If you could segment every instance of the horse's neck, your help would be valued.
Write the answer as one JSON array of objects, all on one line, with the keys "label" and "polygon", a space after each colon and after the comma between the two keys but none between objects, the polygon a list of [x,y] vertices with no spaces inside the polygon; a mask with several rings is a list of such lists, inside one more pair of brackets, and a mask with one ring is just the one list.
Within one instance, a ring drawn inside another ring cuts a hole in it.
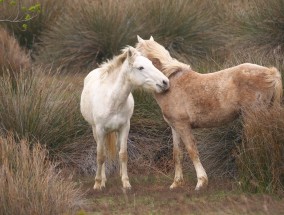
[{"label": "horse's neck", "polygon": [[128,79],[127,74],[128,71],[124,70],[119,72],[118,71],[116,78],[115,76],[115,81],[113,85],[112,84],[111,95],[111,99],[112,103],[111,106],[116,109],[126,104],[128,98],[133,88],[131,84]]}]

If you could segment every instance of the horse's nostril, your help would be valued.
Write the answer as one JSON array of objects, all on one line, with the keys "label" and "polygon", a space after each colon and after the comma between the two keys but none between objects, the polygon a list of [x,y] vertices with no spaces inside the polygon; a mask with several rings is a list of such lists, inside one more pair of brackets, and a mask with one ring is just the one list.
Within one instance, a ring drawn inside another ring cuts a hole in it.
[{"label": "horse's nostril", "polygon": [[164,80],[162,82],[165,88],[166,87],[168,86],[168,81]]}]

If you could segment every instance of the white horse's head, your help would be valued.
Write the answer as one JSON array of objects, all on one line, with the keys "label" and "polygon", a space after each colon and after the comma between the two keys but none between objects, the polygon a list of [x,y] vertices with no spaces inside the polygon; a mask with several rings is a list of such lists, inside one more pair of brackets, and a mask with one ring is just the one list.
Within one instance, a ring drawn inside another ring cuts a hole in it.
[{"label": "white horse's head", "polygon": [[158,93],[160,93],[166,91],[169,87],[169,79],[159,70],[155,67],[149,59],[141,55],[141,53],[136,50],[136,49],[132,47],[128,47],[126,53],[127,51],[127,59],[129,63],[130,70],[129,71],[129,79],[132,84],[137,87],[141,87],[147,90],[154,91]]}]

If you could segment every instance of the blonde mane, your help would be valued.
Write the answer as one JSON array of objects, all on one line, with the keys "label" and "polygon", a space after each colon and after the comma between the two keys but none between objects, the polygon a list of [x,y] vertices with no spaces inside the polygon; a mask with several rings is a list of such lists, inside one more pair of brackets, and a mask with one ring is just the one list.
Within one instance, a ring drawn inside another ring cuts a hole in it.
[{"label": "blonde mane", "polygon": [[104,62],[99,66],[101,68],[102,74],[109,74],[116,70],[117,68],[121,67],[125,60],[126,60],[127,56],[127,47],[121,50],[122,53],[119,55],[115,56],[111,59]]},{"label": "blonde mane", "polygon": [[177,71],[190,71],[191,69],[190,65],[185,64],[180,62],[175,59],[171,60],[173,61],[167,62],[164,64],[163,65],[162,70],[164,74],[168,77],[172,76],[170,75]]},{"label": "blonde mane", "polygon": [[135,46],[139,51],[143,49],[142,53],[146,53],[145,56],[151,60],[153,62],[155,62],[155,60],[159,60],[160,64],[161,64],[161,68],[156,67],[159,69],[168,77],[173,73],[178,70],[191,70],[191,66],[178,61],[170,56],[169,52],[162,46],[156,42],[152,40],[144,40],[143,44],[139,43]]}]

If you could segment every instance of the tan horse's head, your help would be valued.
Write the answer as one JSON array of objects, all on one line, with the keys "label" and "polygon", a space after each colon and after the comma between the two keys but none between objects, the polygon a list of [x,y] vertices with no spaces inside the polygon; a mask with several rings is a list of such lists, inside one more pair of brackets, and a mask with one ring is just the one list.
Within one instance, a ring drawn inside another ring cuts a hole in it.
[{"label": "tan horse's head", "polygon": [[139,36],[137,36],[138,42],[136,45],[137,50],[143,54],[146,57],[151,60],[155,67],[156,67],[160,70],[168,77],[178,69],[182,68],[183,69],[190,69],[190,66],[186,64],[182,63],[171,57],[169,51],[165,49],[165,47],[155,41],[153,37],[151,36],[149,40],[145,40],[143,39]]}]

